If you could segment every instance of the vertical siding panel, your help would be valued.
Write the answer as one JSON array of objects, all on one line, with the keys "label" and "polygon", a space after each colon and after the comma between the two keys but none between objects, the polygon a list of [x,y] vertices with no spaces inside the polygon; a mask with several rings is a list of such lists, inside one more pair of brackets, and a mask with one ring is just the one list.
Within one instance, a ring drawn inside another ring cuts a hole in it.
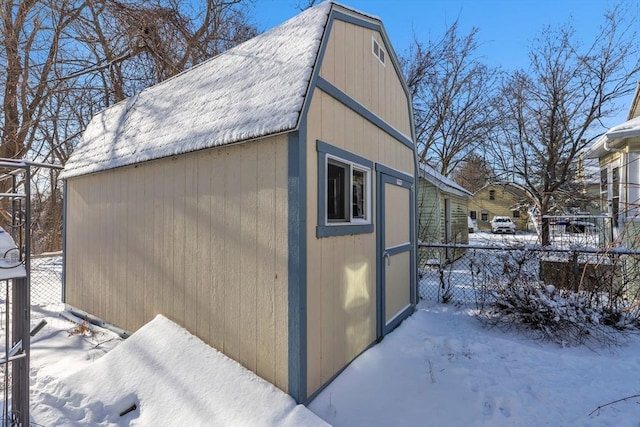
[{"label": "vertical siding panel", "polygon": [[365,32],[364,28],[357,26],[350,26],[353,30],[353,42],[355,51],[353,53],[353,66],[354,74],[352,77],[353,81],[354,95],[355,99],[362,104],[365,105],[364,99],[365,97],[365,88],[363,83],[363,79],[365,64],[364,58],[366,53],[368,53],[365,43]]},{"label": "vertical siding panel", "polygon": [[338,239],[334,239],[335,245],[333,263],[332,268],[336,270],[335,281],[331,282],[333,297],[333,304],[334,328],[332,336],[332,370],[331,375],[345,366],[345,351],[346,345],[345,341],[346,329],[346,324],[345,301],[346,297],[345,262],[347,255],[347,244],[351,239],[343,237]]},{"label": "vertical siding panel", "polygon": [[331,265],[334,261],[335,247],[335,239],[325,238],[320,240],[322,250],[321,259],[322,261],[320,285],[322,290],[320,303],[322,311],[321,325],[321,374],[323,384],[332,374],[334,347],[333,342],[335,331],[333,326],[335,320],[333,311],[334,303],[334,294],[333,290],[339,286],[336,279],[335,270]]},{"label": "vertical siding panel", "polygon": [[326,47],[320,71],[320,76],[333,83],[335,74],[334,70],[335,56],[335,32],[331,31]]},{"label": "vertical siding panel", "polygon": [[345,55],[346,49],[345,42],[346,44],[345,35],[345,23],[341,21],[334,21],[332,32],[333,34],[335,46],[335,54],[334,71],[335,69],[334,82],[335,86],[344,91],[346,90],[346,68]]},{"label": "vertical siding panel", "polygon": [[109,172],[109,178],[116,192],[113,199],[116,200],[117,213],[113,219],[107,219],[116,230],[116,238],[113,241],[114,245],[108,249],[114,256],[114,261],[112,265],[114,269],[114,280],[108,281],[108,301],[106,302],[107,310],[110,314],[110,318],[121,319],[116,322],[126,325],[128,324],[127,303],[130,297],[130,294],[120,295],[118,291],[123,280],[128,279],[124,273],[128,267],[127,262],[129,249],[126,243],[127,242],[126,225],[128,222],[126,206],[128,201],[128,187],[127,182],[128,176],[128,170],[125,167],[121,172],[117,174],[112,171]]},{"label": "vertical siding panel", "polygon": [[241,218],[242,214],[240,202],[240,196],[241,190],[239,173],[240,169],[240,154],[236,152],[231,153],[227,152],[225,163],[225,197],[227,202],[225,209],[226,232],[225,237],[226,242],[225,261],[225,269],[227,273],[227,278],[224,288],[225,298],[224,352],[235,360],[239,360],[239,352],[240,294],[240,258]]},{"label": "vertical siding panel", "polygon": [[197,267],[198,247],[198,196],[197,192],[198,174],[198,158],[201,153],[196,153],[180,157],[179,161],[184,169],[185,177],[184,188],[185,208],[184,217],[184,269],[182,282],[179,282],[178,287],[184,288],[184,327],[194,333],[198,333],[197,328],[197,319],[200,314],[198,311],[197,290],[198,285],[196,271]]},{"label": "vertical siding panel", "polygon": [[333,128],[334,132],[334,139],[331,140],[330,143],[339,145],[349,150],[348,144],[353,142],[351,141],[345,141],[345,116],[346,110],[344,106],[339,103],[333,102],[334,122]]},{"label": "vertical siding panel", "polygon": [[241,186],[241,241],[240,258],[242,266],[240,270],[240,312],[239,360],[241,364],[255,371],[256,366],[257,320],[256,313],[257,309],[256,290],[256,267],[258,230],[256,226],[257,214],[257,170],[258,166],[256,145],[241,146],[240,182]]},{"label": "vertical siding panel", "polygon": [[321,139],[326,142],[335,144],[335,132],[334,125],[335,127],[334,114],[334,100],[328,95],[322,92],[321,93],[321,107],[320,118],[322,125],[322,130]]},{"label": "vertical siding panel", "polygon": [[172,166],[175,171],[173,184],[174,222],[173,256],[172,261],[174,269],[173,281],[170,293],[173,297],[173,314],[177,323],[181,325],[185,326],[185,319],[184,304],[185,306],[184,277],[186,252],[185,243],[185,231],[186,227],[185,220],[185,185],[186,173],[184,165],[180,158],[172,159]]},{"label": "vertical siding panel", "polygon": [[356,77],[358,70],[358,56],[361,49],[359,47],[356,43],[356,26],[351,24],[345,24],[344,38],[345,50],[348,53],[343,61],[345,64],[345,87],[346,93],[354,99],[358,99],[357,94],[357,77]]},{"label": "vertical siding panel", "polygon": [[222,351],[224,347],[225,310],[224,297],[226,279],[225,272],[225,255],[226,251],[225,242],[225,205],[226,207],[224,172],[225,174],[224,160],[226,156],[226,150],[217,150],[212,153],[211,180],[211,189],[212,193],[211,204],[211,226],[209,237],[212,251],[211,258],[211,293],[210,297],[211,319],[211,344],[216,348]]},{"label": "vertical siding panel", "polygon": [[275,306],[275,277],[276,273],[275,262],[276,247],[275,242],[276,217],[275,192],[271,190],[276,186],[276,162],[275,151],[276,147],[273,141],[257,144],[257,154],[259,161],[257,180],[258,187],[257,198],[257,227],[259,231],[257,246],[257,259],[256,266],[257,288],[256,292],[257,304],[256,311],[257,327],[256,334],[257,372],[266,379],[272,382],[276,382],[275,369]]},{"label": "vertical siding panel", "polygon": [[211,247],[210,232],[212,216],[211,211],[211,176],[212,166],[211,161],[212,157],[211,150],[197,155],[197,178],[196,195],[197,199],[196,216],[197,220],[195,241],[196,239],[195,274],[196,295],[195,300],[197,318],[196,329],[197,335],[205,341],[211,343],[210,325],[211,321],[210,316],[212,306],[210,305],[211,283],[212,274],[211,269]]},{"label": "vertical siding panel", "polygon": [[288,260],[288,167],[288,142],[286,137],[279,137],[276,154],[276,234],[276,256],[274,261],[276,265],[275,300],[276,330],[275,337],[276,359],[276,385],[283,390],[288,391]]},{"label": "vertical siding panel", "polygon": [[145,179],[149,181],[147,184],[149,188],[151,200],[150,207],[151,211],[148,219],[151,224],[151,231],[148,235],[147,244],[147,249],[152,255],[152,259],[147,261],[148,270],[146,287],[147,287],[146,297],[150,300],[148,316],[152,318],[158,314],[163,314],[161,294],[162,291],[163,281],[166,281],[167,275],[165,271],[168,260],[164,257],[162,252],[165,245],[164,237],[165,231],[162,225],[163,216],[162,207],[163,178],[160,167],[148,167]]},{"label": "vertical siding panel", "polygon": [[[95,199],[92,200],[92,193],[87,190],[91,183],[91,178],[84,182],[80,181],[79,186],[83,192],[82,215],[78,218],[89,238],[85,240],[78,240],[82,242],[78,255],[85,251],[93,255],[94,263],[88,263],[85,271],[82,265],[77,266],[80,270],[84,270],[83,275],[84,281],[79,283],[79,293],[81,301],[87,301],[93,310],[101,314],[105,313],[102,310],[98,311],[100,296],[92,296],[89,291],[92,282],[104,285],[104,278],[100,275],[103,267],[100,262],[100,251],[106,251],[110,246],[96,247],[100,245],[92,245],[88,242],[99,242],[101,237],[99,227],[90,227],[87,220],[90,216],[89,206],[93,203],[97,203]],[[98,212],[99,221],[104,222],[104,213]]]},{"label": "vertical siding panel", "polygon": [[165,161],[162,176],[162,195],[162,224],[163,236],[162,259],[164,260],[165,272],[160,290],[162,305],[162,312],[172,320],[177,320],[174,315],[173,300],[173,286],[175,282],[174,269],[174,251],[176,235],[176,226],[174,212],[174,181],[175,169],[173,160],[169,159]]},{"label": "vertical siding panel", "polygon": [[373,76],[373,66],[377,65],[377,61],[374,57],[372,51],[372,43],[370,31],[361,30],[363,31],[363,41],[364,47],[362,83],[364,88],[363,101],[363,105],[373,112],[373,90],[374,86],[372,86]]},{"label": "vertical siding panel", "polygon": [[307,276],[307,356],[307,396],[322,385],[321,378],[321,301],[322,291],[317,278],[321,277],[322,255],[320,243],[316,236],[316,226],[318,222],[317,209],[318,194],[317,181],[318,172],[317,167],[317,151],[315,147],[315,139],[320,133],[320,110],[318,102],[312,102],[307,115],[308,124],[307,131],[308,148],[307,157]]},{"label": "vertical siding panel", "polygon": [[127,288],[131,293],[130,307],[127,311],[132,314],[130,324],[132,329],[137,329],[144,324],[143,318],[144,290],[144,221],[145,223],[144,210],[145,204],[144,183],[138,167],[129,168],[129,173],[130,179],[128,184],[127,211],[127,233],[129,252],[127,260],[129,278],[121,283],[120,292],[125,293]]}]

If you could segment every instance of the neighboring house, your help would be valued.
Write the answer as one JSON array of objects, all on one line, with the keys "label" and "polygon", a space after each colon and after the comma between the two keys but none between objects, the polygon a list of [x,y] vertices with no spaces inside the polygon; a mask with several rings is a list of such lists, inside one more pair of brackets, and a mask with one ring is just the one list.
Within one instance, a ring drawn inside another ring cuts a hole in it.
[{"label": "neighboring house", "polygon": [[78,314],[134,331],[161,313],[302,402],[308,401],[364,350],[375,343],[413,312],[416,303],[415,204],[416,157],[410,95],[399,63],[380,20],[332,2],[323,2],[273,29],[94,116],[61,176],[65,179],[65,217],[64,302]]},{"label": "neighboring house", "polygon": [[531,203],[527,190],[517,184],[509,182],[499,182],[486,185],[475,193],[472,199],[469,203],[469,214],[471,218],[477,221],[478,230],[491,231],[490,221],[495,216],[509,216],[516,225],[516,229],[522,231],[526,231],[528,226],[528,209]]},{"label": "neighboring house", "polygon": [[[425,243],[441,243],[468,244],[468,204],[473,194],[450,179],[442,175],[427,165],[419,164],[419,170],[417,195],[418,213],[418,239]],[[449,251],[429,250],[422,250],[419,257],[422,263],[435,259],[440,263],[451,260],[459,256],[462,252],[453,253]]]},{"label": "neighboring house", "polygon": [[620,238],[624,244],[634,247],[640,247],[640,242],[637,238],[640,234],[640,82],[638,86],[628,114],[627,121],[611,128],[590,147],[585,157],[598,159],[600,170],[600,206],[603,213],[612,217],[615,238]]}]

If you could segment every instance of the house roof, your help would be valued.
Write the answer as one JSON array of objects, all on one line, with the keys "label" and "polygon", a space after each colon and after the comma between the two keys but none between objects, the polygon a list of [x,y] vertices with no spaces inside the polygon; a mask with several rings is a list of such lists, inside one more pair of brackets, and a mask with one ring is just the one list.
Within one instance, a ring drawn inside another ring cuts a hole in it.
[{"label": "house roof", "polygon": [[628,120],[618,125],[614,126],[606,132],[599,138],[585,151],[585,158],[599,158],[621,146],[626,138],[640,137],[640,82],[639,80],[628,114]]},{"label": "house roof", "polygon": [[621,124],[615,126],[610,129],[597,140],[594,143],[586,152],[585,157],[590,158],[597,158],[614,149],[620,146],[625,139],[636,137],[640,137],[640,116],[631,119]]},{"label": "house roof", "polygon": [[106,109],[94,117],[87,127],[77,147],[69,159],[61,177],[68,178],[146,161],[291,131],[297,128],[330,12],[335,3],[328,1],[309,9],[276,27],[186,71]]},{"label": "house roof", "polygon": [[513,195],[518,198],[525,198],[531,200],[530,193],[526,188],[519,184],[513,182],[507,181],[498,181],[487,184],[477,191],[475,194],[477,194],[486,189],[492,187],[501,187],[505,191]]},{"label": "house roof", "polygon": [[464,197],[471,198],[473,194],[452,180],[441,174],[432,168],[424,164],[419,164],[419,176],[431,183],[441,190],[448,193]]}]

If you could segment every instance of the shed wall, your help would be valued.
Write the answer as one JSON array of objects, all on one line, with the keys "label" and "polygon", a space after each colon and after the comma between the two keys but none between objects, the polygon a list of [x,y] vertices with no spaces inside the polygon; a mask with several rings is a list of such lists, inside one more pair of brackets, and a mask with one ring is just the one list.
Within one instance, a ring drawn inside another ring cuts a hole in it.
[{"label": "shed wall", "polygon": [[207,150],[71,179],[67,182],[66,303],[130,331],[134,331],[161,313],[183,326],[206,342],[286,391],[288,386],[287,201],[287,136],[280,136],[252,143]]},{"label": "shed wall", "polygon": [[[468,224],[468,198],[444,192],[422,177],[418,179],[417,200],[419,217],[418,232],[418,239],[426,243],[444,243],[465,244],[469,243]],[[448,257],[445,249],[425,248],[420,248],[418,257],[422,267],[433,260],[443,262]],[[445,240],[445,198],[450,200],[451,232],[449,243]],[[449,257],[457,258],[465,252],[457,249],[456,253],[448,253]]]},{"label": "shed wall", "polygon": [[[409,104],[409,100],[403,89],[401,82],[389,56],[389,47],[384,45],[381,34],[376,31],[339,20],[334,20],[320,70],[320,76],[333,83],[336,87],[405,135],[411,137],[411,121],[407,120]],[[386,58],[384,66],[373,53],[372,42],[374,38],[385,51]]]},{"label": "shed wall", "polygon": [[[316,88],[308,111],[307,139],[308,143],[307,158],[307,283],[307,388],[308,396],[317,390],[376,340],[376,232],[323,238],[316,238],[318,191],[318,154],[314,146],[317,139],[377,163],[381,163],[410,175],[415,176],[414,155],[412,150],[323,91]],[[376,190],[375,170],[372,170],[372,217],[375,223]],[[405,115],[404,120],[409,123],[409,108],[406,103],[401,110]],[[371,43],[370,39],[362,38],[361,43]],[[376,97],[376,90],[371,90],[371,98]]]}]

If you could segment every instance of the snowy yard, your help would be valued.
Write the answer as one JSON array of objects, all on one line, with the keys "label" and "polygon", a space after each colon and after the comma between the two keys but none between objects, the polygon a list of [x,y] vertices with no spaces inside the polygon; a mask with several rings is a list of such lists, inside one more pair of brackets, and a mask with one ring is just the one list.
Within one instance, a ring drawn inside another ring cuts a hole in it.
[{"label": "snowy yard", "polygon": [[[32,327],[44,318],[48,324],[33,338],[31,362],[31,418],[33,425],[56,426],[199,425],[258,426],[304,425],[367,426],[421,425],[448,426],[640,426],[640,334],[622,337],[623,346],[603,348],[567,347],[530,340],[511,332],[483,328],[471,309],[422,301],[415,313],[382,341],[361,355],[305,408],[277,389],[162,317],[156,319],[124,342],[110,331],[94,327],[90,333],[62,316],[65,308],[61,304],[32,307]],[[478,232],[474,237],[494,244],[516,239],[530,239],[530,235],[498,236]],[[51,260],[45,263],[54,275],[59,262]]]},{"label": "snowy yard", "polygon": [[[294,402],[288,397],[168,321],[157,321],[122,343],[110,333],[96,328],[93,337],[70,332],[76,325],[58,316],[61,306],[51,306],[34,311],[33,323],[44,317],[50,323],[34,338],[32,350],[32,420],[35,425],[57,426],[82,425],[111,426],[184,425],[321,425],[320,418],[334,426],[432,425],[437,426],[637,426],[640,419],[640,398],[636,397],[595,410],[601,405],[640,393],[640,336],[630,334],[621,348],[589,349],[584,347],[564,348],[554,345],[531,341],[511,333],[484,329],[469,310],[422,302],[417,312],[381,342],[360,356],[307,407],[319,418]],[[122,416],[118,415],[134,405],[135,409]]]}]

